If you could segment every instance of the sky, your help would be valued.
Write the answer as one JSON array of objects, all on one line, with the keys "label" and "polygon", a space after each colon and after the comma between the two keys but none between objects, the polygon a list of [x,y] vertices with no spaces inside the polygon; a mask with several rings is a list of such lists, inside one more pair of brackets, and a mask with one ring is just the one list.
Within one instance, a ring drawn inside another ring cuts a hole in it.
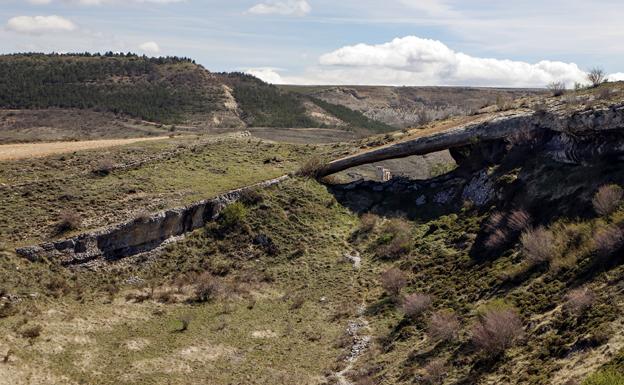
[{"label": "sky", "polygon": [[268,82],[296,84],[445,85],[523,87],[543,87],[553,82],[565,82],[569,87],[585,81],[586,71],[596,67],[603,68],[612,80],[624,80],[624,29],[620,26],[624,16],[624,2],[617,0],[358,0],[0,0],[0,52],[134,52],[151,56],[189,56],[211,71],[241,71],[253,74]]}]

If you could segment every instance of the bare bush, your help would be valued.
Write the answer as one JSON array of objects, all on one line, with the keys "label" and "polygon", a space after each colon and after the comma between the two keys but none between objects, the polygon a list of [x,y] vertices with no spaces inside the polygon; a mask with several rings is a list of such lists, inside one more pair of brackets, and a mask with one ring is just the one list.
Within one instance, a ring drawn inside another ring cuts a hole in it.
[{"label": "bare bush", "polygon": [[528,261],[535,264],[551,261],[556,257],[556,249],[555,238],[552,232],[541,226],[535,229],[531,228],[522,233],[521,238],[522,250]]},{"label": "bare bush", "polygon": [[178,328],[178,332],[183,332],[187,331],[189,327],[192,320],[192,316],[189,314],[183,314],[179,319],[181,326],[179,330]]},{"label": "bare bush", "polygon": [[422,383],[434,385],[435,384],[441,384],[446,376],[448,372],[447,364],[444,359],[437,359],[429,362],[424,366],[423,370],[423,374],[421,378]]},{"label": "bare bush", "polygon": [[587,76],[587,80],[590,81],[593,87],[597,87],[598,86],[606,81],[606,74],[604,70],[598,67],[595,67],[588,72]]},{"label": "bare bush", "polygon": [[382,273],[381,278],[381,284],[384,289],[390,296],[394,297],[398,297],[401,291],[407,284],[407,279],[406,274],[402,271],[396,268],[392,268]]},{"label": "bare bush", "polygon": [[485,312],[474,326],[472,332],[472,340],[475,346],[481,351],[490,354],[498,354],[510,347],[523,335],[523,326],[519,316],[515,310],[509,308],[507,309],[491,309]]},{"label": "bare bush", "polygon": [[567,294],[566,299],[565,308],[571,313],[576,315],[580,315],[588,309],[594,304],[596,299],[595,295],[592,291],[587,288],[579,288],[571,291]]},{"label": "bare bush", "polygon": [[412,318],[417,317],[421,315],[426,311],[430,309],[432,305],[432,299],[430,295],[418,293],[416,293],[405,296],[402,302],[402,310],[405,315]]},{"label": "bare bush", "polygon": [[57,231],[60,233],[69,231],[76,230],[81,227],[82,221],[79,214],[74,211],[69,210],[65,210],[60,213],[59,218],[57,225]]},{"label": "bare bush", "polygon": [[556,97],[561,96],[566,93],[566,86],[565,82],[558,81],[560,82],[553,82],[549,84],[548,83],[547,89],[551,91],[552,95]]},{"label": "bare bush", "polygon": [[495,232],[502,224],[504,220],[504,216],[502,213],[498,212],[494,212],[488,219],[485,225],[486,230],[490,232]]},{"label": "bare bush", "polygon": [[320,175],[322,170],[326,167],[327,163],[318,157],[312,157],[305,162],[296,173],[298,176],[312,178],[318,178]]},{"label": "bare bush", "polygon": [[598,255],[605,257],[611,255],[616,251],[623,246],[624,240],[624,233],[619,227],[615,226],[609,226],[609,227],[601,229],[595,232],[593,236],[594,245]]},{"label": "bare bush", "polygon": [[608,215],[612,213],[621,205],[624,194],[624,190],[620,186],[616,185],[605,185],[600,187],[593,199],[592,203],[595,210],[598,214],[603,215]]},{"label": "bare bush", "polygon": [[379,257],[392,259],[400,257],[410,251],[412,246],[412,230],[411,226],[406,220],[396,218],[389,221],[383,226],[382,233],[378,239],[376,251]]},{"label": "bare bush", "polygon": [[360,226],[359,228],[361,232],[365,233],[369,233],[373,231],[377,226],[379,221],[379,217],[376,215],[368,213],[364,213],[360,218]]},{"label": "bare bush", "polygon": [[493,233],[489,235],[485,242],[486,248],[491,249],[497,249],[501,247],[506,243],[508,239],[508,235],[506,231],[500,229],[496,229]]},{"label": "bare bush", "polygon": [[24,328],[20,333],[23,338],[34,339],[40,336],[43,329],[42,326],[38,325],[35,325]]},{"label": "bare bush", "polygon": [[448,310],[441,310],[433,313],[428,322],[427,335],[434,341],[449,341],[456,338],[461,327],[460,321],[455,312]]},{"label": "bare bush", "polygon": [[512,212],[509,216],[507,221],[509,228],[515,231],[519,232],[524,230],[530,226],[531,222],[531,217],[529,213],[524,210],[520,209],[521,210],[516,210]]},{"label": "bare bush", "polygon": [[92,171],[95,174],[101,176],[106,176],[110,174],[114,169],[115,165],[111,159],[106,158],[101,160],[96,164],[96,165]]},{"label": "bare bush", "polygon": [[208,273],[203,273],[197,277],[194,290],[195,294],[195,300],[199,302],[205,302],[210,301],[217,297],[221,290],[221,286],[215,277]]}]

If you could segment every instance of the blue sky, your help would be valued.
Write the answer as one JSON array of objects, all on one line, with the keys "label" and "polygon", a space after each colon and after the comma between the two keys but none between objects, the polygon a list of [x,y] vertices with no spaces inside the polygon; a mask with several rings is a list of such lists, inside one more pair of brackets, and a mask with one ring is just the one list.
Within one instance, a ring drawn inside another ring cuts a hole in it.
[{"label": "blue sky", "polygon": [[228,0],[0,0],[0,51],[5,53],[29,51],[130,51],[156,55],[190,56],[212,71],[247,71],[275,83],[317,83],[425,85],[542,86],[552,81],[563,81],[569,84],[583,81],[584,71],[599,65],[616,79],[623,78],[624,32],[620,24],[624,17],[624,4],[614,0],[526,0],[522,1],[460,0]]}]

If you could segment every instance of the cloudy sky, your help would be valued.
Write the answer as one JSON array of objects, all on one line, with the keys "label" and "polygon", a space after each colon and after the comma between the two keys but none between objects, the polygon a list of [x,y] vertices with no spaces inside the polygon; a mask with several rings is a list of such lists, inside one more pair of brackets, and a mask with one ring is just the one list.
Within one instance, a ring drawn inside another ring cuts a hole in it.
[{"label": "cloudy sky", "polygon": [[624,4],[618,0],[376,0],[36,0],[0,0],[0,53],[24,52],[131,51],[154,56],[173,55],[192,57],[212,71],[246,71],[274,83],[328,84],[449,85],[540,87],[554,81],[563,81],[571,85],[584,80],[585,71],[596,66],[602,67],[614,79],[624,79],[624,29],[620,26],[624,16]]}]

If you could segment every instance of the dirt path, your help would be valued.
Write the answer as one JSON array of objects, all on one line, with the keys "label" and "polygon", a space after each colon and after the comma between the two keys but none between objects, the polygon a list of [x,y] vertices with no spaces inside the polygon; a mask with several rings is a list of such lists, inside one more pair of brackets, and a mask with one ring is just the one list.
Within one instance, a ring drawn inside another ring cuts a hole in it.
[{"label": "dirt path", "polygon": [[138,142],[160,140],[166,139],[169,137],[148,137],[144,138],[114,139],[87,141],[57,142],[41,143],[34,143],[14,144],[0,145],[0,161],[24,159],[43,157],[56,154],[67,153],[82,150],[96,149],[124,145]]}]

